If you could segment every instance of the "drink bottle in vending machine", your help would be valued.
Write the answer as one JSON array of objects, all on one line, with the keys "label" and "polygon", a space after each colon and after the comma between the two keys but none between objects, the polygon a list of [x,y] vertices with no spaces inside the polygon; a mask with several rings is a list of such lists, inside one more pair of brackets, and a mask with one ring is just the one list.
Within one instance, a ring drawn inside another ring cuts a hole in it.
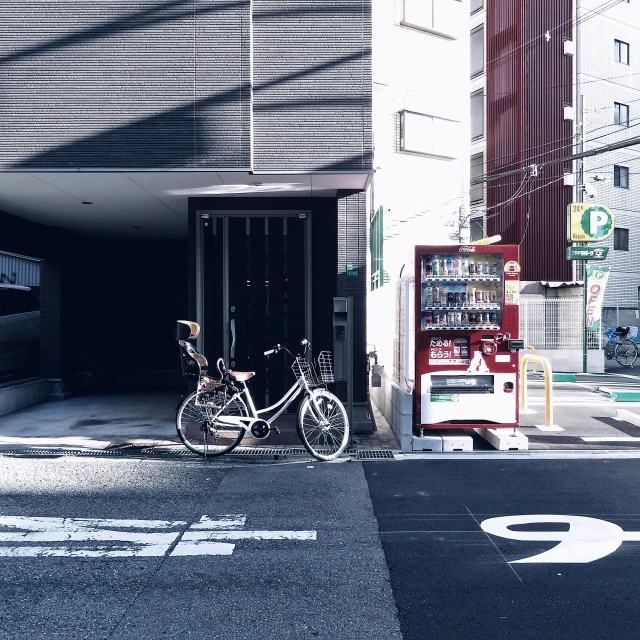
[{"label": "drink bottle in vending machine", "polygon": [[491,427],[517,428],[519,422],[518,407],[518,350],[525,347],[518,335],[520,278],[518,247],[509,245],[479,245],[433,246],[416,246],[416,289],[415,376],[416,410],[415,427],[419,429]]}]

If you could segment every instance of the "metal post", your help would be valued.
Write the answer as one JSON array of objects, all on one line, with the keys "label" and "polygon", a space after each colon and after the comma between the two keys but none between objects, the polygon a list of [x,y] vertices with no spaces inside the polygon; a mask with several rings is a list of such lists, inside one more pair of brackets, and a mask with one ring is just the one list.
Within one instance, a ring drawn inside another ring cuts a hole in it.
[{"label": "metal post", "polygon": [[583,373],[587,373],[587,328],[586,323],[587,301],[587,260],[582,261],[583,267],[583,325],[584,323],[583,332]]},{"label": "metal post", "polygon": [[410,320],[410,305],[409,300],[411,292],[409,280],[408,277],[404,285],[404,303],[405,307],[404,320],[404,371],[403,376],[404,380],[399,382],[404,388],[408,387],[409,358],[410,350],[410,334],[409,330]]}]

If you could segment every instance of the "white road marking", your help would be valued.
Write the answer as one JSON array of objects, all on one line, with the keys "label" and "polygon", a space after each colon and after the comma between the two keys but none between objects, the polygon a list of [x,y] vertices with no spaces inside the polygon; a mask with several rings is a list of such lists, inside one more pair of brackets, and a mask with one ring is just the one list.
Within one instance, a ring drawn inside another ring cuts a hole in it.
[{"label": "white road marking", "polygon": [[[84,557],[88,558],[129,557],[192,556],[201,555],[232,555],[236,545],[222,540],[283,540],[312,541],[317,539],[317,531],[284,531],[242,530],[246,523],[246,515],[221,515],[214,517],[202,516],[200,520],[187,527],[187,521],[95,519],[9,516],[0,516],[0,557]],[[34,543],[61,543],[57,545],[34,545]]]},{"label": "white road marking", "polygon": [[[511,563],[587,563],[604,557],[616,551],[623,541],[640,541],[640,531],[626,532],[613,523],[595,518],[581,516],[536,514],[537,515],[521,515],[492,518],[482,521],[481,527],[485,533],[517,541],[556,541],[560,543],[548,551],[518,560]],[[512,530],[508,527],[531,524],[543,524],[546,523],[558,523],[569,524],[569,531],[534,531]]]},{"label": "white road marking", "polygon": [[193,530],[230,529],[240,528],[245,526],[246,522],[246,516],[240,515],[230,515],[226,516],[219,516],[215,519],[212,519],[207,516],[202,516],[199,522],[191,525],[190,529]]},{"label": "white road marking", "polygon": [[541,431],[551,432],[555,432],[564,431],[564,428],[561,427],[557,425],[545,426],[547,425],[535,425],[536,428]]},{"label": "white road marking", "polygon": [[316,540],[316,531],[233,531],[195,532],[187,531],[183,536],[182,540],[244,540],[248,539],[261,540]]},{"label": "white road marking", "polygon": [[582,437],[581,439],[586,442],[623,442],[640,441],[640,437],[624,436],[611,436],[607,437]]}]

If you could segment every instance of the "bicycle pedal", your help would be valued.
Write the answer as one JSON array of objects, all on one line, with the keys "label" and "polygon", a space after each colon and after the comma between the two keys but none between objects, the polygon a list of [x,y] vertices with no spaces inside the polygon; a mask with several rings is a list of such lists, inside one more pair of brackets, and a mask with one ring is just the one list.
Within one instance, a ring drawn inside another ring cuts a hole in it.
[{"label": "bicycle pedal", "polygon": [[278,435],[282,432],[280,430],[276,425],[272,425],[271,429]]}]

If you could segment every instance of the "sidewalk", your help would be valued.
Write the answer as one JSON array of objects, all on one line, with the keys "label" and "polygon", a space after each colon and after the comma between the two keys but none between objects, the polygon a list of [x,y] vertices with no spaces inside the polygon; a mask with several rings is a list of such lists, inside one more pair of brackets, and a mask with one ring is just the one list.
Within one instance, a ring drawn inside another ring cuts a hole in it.
[{"label": "sidewalk", "polygon": [[[59,402],[48,402],[0,417],[0,453],[17,452],[73,451],[83,453],[98,452],[113,454],[128,452],[184,455],[189,453],[178,439],[175,428],[175,411],[180,398],[175,391],[83,396]],[[597,387],[640,392],[640,377],[628,372],[620,375],[577,374],[576,383],[554,383],[554,426],[550,429],[545,428],[544,382],[530,375],[528,410],[521,413],[521,432],[529,438],[529,450],[611,450],[640,449],[640,402],[614,402],[610,397],[594,391]],[[281,417],[278,423],[283,432],[260,441],[247,437],[236,451],[238,455],[294,455],[305,453],[295,428],[295,415]],[[369,435],[354,435],[351,453],[365,457],[380,457],[399,451],[399,445],[380,412],[376,411],[377,431]],[[474,450],[494,450],[492,446],[472,431]],[[620,410],[631,413],[617,415]]]},{"label": "sidewalk", "polygon": [[[174,418],[181,394],[171,391],[81,396],[58,402],[48,402],[0,417],[0,453],[19,450],[35,452],[44,449],[58,449],[85,451],[105,451],[128,450],[185,453],[186,449],[177,436]],[[287,449],[288,454],[304,448],[296,432],[295,415],[280,417],[277,423],[283,432],[259,441],[247,436],[238,449],[275,450]],[[390,429],[382,426],[375,433],[367,436],[357,435],[353,437],[353,451],[397,450],[398,446]]]}]

